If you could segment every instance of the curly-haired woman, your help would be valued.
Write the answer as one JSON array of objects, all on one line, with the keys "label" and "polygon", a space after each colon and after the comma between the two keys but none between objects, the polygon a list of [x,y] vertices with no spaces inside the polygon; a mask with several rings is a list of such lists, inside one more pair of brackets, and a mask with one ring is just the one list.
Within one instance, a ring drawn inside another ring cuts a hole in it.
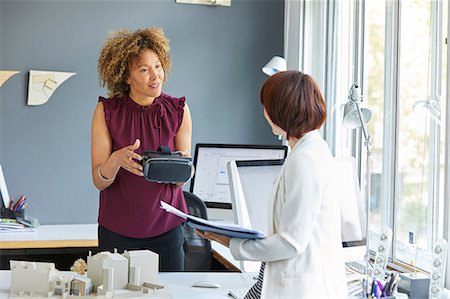
[{"label": "curly-haired woman", "polygon": [[161,199],[182,210],[187,211],[181,186],[148,182],[143,178],[141,155],[144,150],[155,150],[160,146],[169,146],[172,151],[178,150],[189,156],[191,145],[192,126],[190,113],[184,97],[180,98],[171,97],[161,91],[170,67],[169,50],[169,42],[160,28],[145,28],[134,31],[122,30],[114,33],[104,42],[98,62],[98,72],[101,85],[109,90],[109,98],[100,97],[93,116],[91,150],[93,182],[100,191],[100,197],[98,237],[100,250],[113,250],[150,249],[160,255],[160,271],[174,271],[183,270],[184,259],[183,244],[184,240],[180,226],[183,219],[165,212],[158,207]]}]

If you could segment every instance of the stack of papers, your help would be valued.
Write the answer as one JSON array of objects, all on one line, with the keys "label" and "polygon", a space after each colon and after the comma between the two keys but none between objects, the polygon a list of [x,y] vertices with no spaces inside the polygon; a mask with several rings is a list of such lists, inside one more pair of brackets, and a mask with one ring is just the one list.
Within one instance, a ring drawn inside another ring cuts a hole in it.
[{"label": "stack of papers", "polygon": [[166,203],[161,200],[161,208],[168,212],[178,216],[186,220],[187,224],[198,230],[212,232],[228,236],[233,238],[256,239],[260,239],[266,237],[263,232],[256,230],[235,225],[215,223],[204,219],[187,214]]},{"label": "stack of papers", "polygon": [[6,233],[13,232],[11,233],[20,232],[32,232],[35,230],[32,228],[26,223],[21,222],[20,219],[2,218],[0,218],[0,233]]},{"label": "stack of papers", "polygon": [[17,222],[15,219],[4,218],[0,218],[0,232],[17,231],[21,229],[25,229],[26,227],[26,226],[22,224]]}]

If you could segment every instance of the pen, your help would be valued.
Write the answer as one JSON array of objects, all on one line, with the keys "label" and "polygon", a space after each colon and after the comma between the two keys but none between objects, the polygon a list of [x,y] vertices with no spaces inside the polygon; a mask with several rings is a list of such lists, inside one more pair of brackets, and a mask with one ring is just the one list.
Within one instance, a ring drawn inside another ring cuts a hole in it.
[{"label": "pen", "polygon": [[394,291],[397,285],[398,281],[398,275],[397,273],[393,273],[390,280],[386,286],[385,288],[386,290],[386,294],[389,296],[394,295]]},{"label": "pen", "polygon": [[13,210],[17,211],[19,207],[19,205],[20,207],[25,199],[25,195],[22,195],[15,205],[13,209]]},{"label": "pen", "polygon": [[391,274],[389,279],[387,283],[385,285],[383,292],[385,296],[390,296],[390,286],[391,288],[393,274]]},{"label": "pen", "polygon": [[370,295],[373,299],[374,295],[376,299],[376,285],[375,280],[372,280],[371,291],[370,290]]},{"label": "pen", "polygon": [[377,282],[376,280],[378,291],[378,295],[377,293],[378,297],[376,298],[384,297],[386,295],[384,291],[385,287],[383,287],[383,284],[381,282],[377,280]]},{"label": "pen", "polygon": [[28,203],[24,201],[23,204],[24,205],[22,205],[17,209],[20,210],[25,210],[26,206],[27,208]]},{"label": "pen", "polygon": [[384,297],[384,287],[382,282],[378,281],[377,282],[377,293],[378,297],[376,298],[380,298]]},{"label": "pen", "polygon": [[25,203],[26,203],[26,199],[24,199],[24,200],[19,203],[21,204],[17,204],[19,205],[14,209],[17,211],[21,210]]},{"label": "pen", "polygon": [[400,282],[400,278],[397,274],[395,277],[395,279],[392,285],[391,286],[391,295],[395,295],[397,292],[397,287],[399,280]]}]

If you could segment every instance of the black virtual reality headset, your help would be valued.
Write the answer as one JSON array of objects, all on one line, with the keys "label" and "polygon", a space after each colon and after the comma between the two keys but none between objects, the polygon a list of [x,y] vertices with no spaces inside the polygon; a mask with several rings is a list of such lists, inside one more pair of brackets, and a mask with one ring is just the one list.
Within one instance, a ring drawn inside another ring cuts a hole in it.
[{"label": "black virtual reality headset", "polygon": [[169,146],[160,146],[157,151],[144,151],[142,158],[143,171],[144,177],[147,181],[161,183],[183,183],[188,181],[192,177],[194,169],[191,158],[185,157],[180,152],[171,152]]}]

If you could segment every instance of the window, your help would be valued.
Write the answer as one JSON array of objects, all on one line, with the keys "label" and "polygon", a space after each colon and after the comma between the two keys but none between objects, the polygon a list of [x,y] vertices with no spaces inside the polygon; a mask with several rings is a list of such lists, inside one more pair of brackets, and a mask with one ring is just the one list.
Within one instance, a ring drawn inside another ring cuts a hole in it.
[{"label": "window", "polygon": [[[446,96],[447,49],[448,1],[438,0],[410,0],[320,1],[286,1],[285,45],[288,62],[316,78],[321,87],[328,105],[328,116],[323,133],[334,155],[339,156],[353,155],[358,159],[362,191],[368,190],[365,178],[366,154],[360,130],[349,130],[343,127],[341,122],[342,112],[340,108],[347,100],[348,91],[355,81],[363,88],[363,101],[371,108],[373,115],[367,127],[371,136],[370,181],[370,246],[373,251],[377,243],[379,231],[389,226],[393,232],[392,260],[399,265],[413,264],[426,271],[431,271],[431,249],[434,241],[450,231],[444,228],[444,181],[446,173],[450,177],[450,169],[445,167],[446,152],[445,143],[450,143],[444,136],[450,136],[445,127]],[[301,63],[292,64],[295,50]],[[449,208],[450,202],[445,202]]]},{"label": "window", "polygon": [[414,264],[427,271],[431,271],[431,248],[434,240],[442,237],[443,228],[444,176],[445,148],[445,121],[444,117],[446,92],[445,87],[446,77],[445,40],[447,28],[448,1],[416,0],[407,1],[366,1],[365,13],[366,27],[364,74],[364,83],[367,101],[373,111],[373,118],[368,125],[372,136],[371,183],[371,227],[373,231],[378,231],[387,226],[393,228],[393,260],[408,264]]}]

